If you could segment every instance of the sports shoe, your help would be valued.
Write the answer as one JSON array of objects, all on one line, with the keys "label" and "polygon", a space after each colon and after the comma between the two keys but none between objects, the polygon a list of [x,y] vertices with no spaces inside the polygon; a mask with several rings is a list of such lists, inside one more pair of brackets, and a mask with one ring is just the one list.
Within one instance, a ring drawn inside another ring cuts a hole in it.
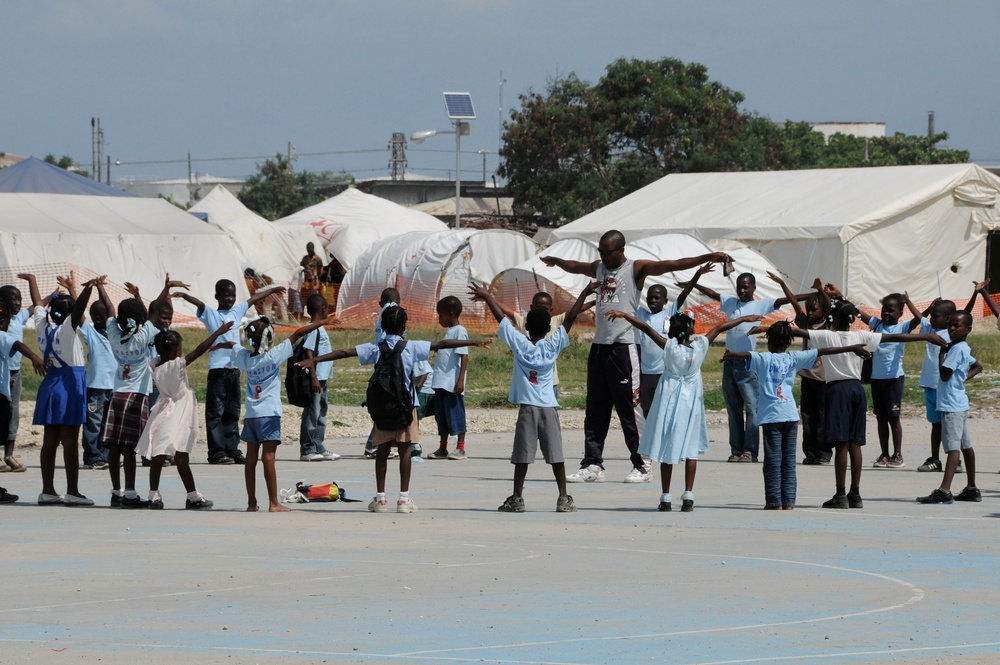
[{"label": "sports shoe", "polygon": [[300,461],[307,462],[315,462],[324,461],[324,456],[319,453],[308,453],[300,456]]},{"label": "sports shoe", "polygon": [[5,488],[0,487],[0,503],[11,503],[16,502],[20,496],[9,493]]},{"label": "sports shoe", "polygon": [[738,462],[743,463],[751,463],[757,461],[752,455],[748,453],[744,453],[739,456]]},{"label": "sports shoe", "polygon": [[577,508],[572,496],[567,495],[565,496],[561,496],[557,499],[556,512],[564,513],[567,512],[577,512]]},{"label": "sports shoe", "polygon": [[672,510],[671,502],[667,501],[660,501],[658,505],[658,511],[663,512],[671,512]]},{"label": "sports shoe", "polygon": [[905,467],[905,463],[901,454],[895,454],[887,460],[887,468],[901,468]]},{"label": "sports shoe", "polygon": [[863,509],[863,502],[862,498],[859,493],[848,493],[847,495],[848,507],[851,509]]},{"label": "sports shoe", "polygon": [[387,502],[384,498],[380,500],[374,496],[368,507],[369,512],[378,513],[387,513],[388,509],[387,506]]},{"label": "sports shoe", "polygon": [[876,460],[873,464],[873,468],[888,468],[889,458],[886,454],[881,454]]},{"label": "sports shoe", "polygon": [[822,504],[822,508],[835,509],[847,509],[850,507],[847,495],[836,495]]},{"label": "sports shoe", "polygon": [[525,511],[525,506],[523,497],[517,497],[512,495],[512,496],[507,497],[502,505],[497,508],[498,512],[504,512],[521,513]]},{"label": "sports shoe", "polygon": [[734,454],[733,454],[728,457],[727,462],[739,462],[740,460],[740,455]]},{"label": "sports shoe", "polygon": [[954,502],[954,498],[951,492],[942,490],[938,488],[928,495],[923,497],[918,497],[917,501],[923,504],[951,504]]},{"label": "sports shoe", "polygon": [[685,491],[682,495],[682,505],[681,512],[692,512],[694,509],[694,502],[693,493],[689,491]]},{"label": "sports shoe", "polygon": [[85,467],[91,470],[104,470],[108,469],[108,462],[101,460],[85,464]]},{"label": "sports shoe", "polygon": [[651,474],[638,468],[633,468],[631,472],[625,477],[624,482],[628,484],[641,483],[646,483],[650,482]]},{"label": "sports shoe", "polygon": [[605,482],[605,475],[604,470],[599,466],[594,464],[581,468],[575,473],[566,477],[567,482],[575,483],[588,482]]},{"label": "sports shoe", "polygon": [[980,490],[975,487],[967,487],[961,491],[963,492],[953,497],[955,501],[971,502],[981,502],[982,498]]},{"label": "sports shoe", "polygon": [[9,466],[7,465],[3,459],[0,459],[0,473],[7,472],[11,470]]},{"label": "sports shoe", "polygon": [[932,457],[928,457],[923,464],[917,467],[917,472],[925,472],[942,471],[942,465],[939,459]]},{"label": "sports shoe", "polygon": [[426,456],[427,459],[438,460],[443,460],[449,458],[449,454],[447,450],[442,448],[439,448],[429,455]]},{"label": "sports shoe", "polygon": [[24,472],[28,469],[14,456],[8,456],[3,459],[4,462],[11,472]]},{"label": "sports shoe", "polygon": [[187,499],[185,503],[185,509],[190,510],[205,510],[213,508],[214,503],[202,496],[196,501],[192,501],[191,499]]},{"label": "sports shoe", "polygon": [[116,494],[112,491],[110,502],[110,508],[121,508],[121,504],[122,496],[118,494]]},{"label": "sports shoe", "polygon": [[374,450],[370,450],[366,449],[364,452],[364,457],[370,459],[374,459],[376,456],[376,451]]},{"label": "sports shoe", "polygon": [[467,455],[465,450],[456,449],[449,454],[448,457],[449,460],[467,460]]},{"label": "sports shoe", "polygon": [[63,504],[67,506],[94,506],[94,501],[84,496],[79,496],[68,494],[63,496]]},{"label": "sports shoe", "polygon": [[124,496],[121,499],[121,509],[143,509],[148,508],[148,502],[144,501],[138,496],[131,498]]},{"label": "sports shoe", "polygon": [[414,513],[418,511],[416,504],[408,497],[405,499],[401,498],[397,501],[396,508],[396,512],[405,514]]},{"label": "sports shoe", "polygon": [[39,493],[37,501],[38,505],[42,506],[55,505],[63,505],[63,497],[59,495],[54,495],[43,493]]},{"label": "sports shoe", "polygon": [[[245,465],[246,461],[245,456],[241,452],[237,451],[237,452],[230,456],[230,458],[234,464],[239,465]],[[165,462],[164,466],[170,466]]]},{"label": "sports shoe", "polygon": [[328,450],[327,450],[322,453],[320,453],[324,461],[335,461],[341,458],[341,455]]},{"label": "sports shoe", "polygon": [[397,459],[399,456],[398,450],[394,447],[391,447],[388,455],[388,459]]},{"label": "sports shoe", "polygon": [[231,465],[235,463],[233,459],[227,456],[213,459],[211,458],[208,460],[209,464],[216,465]]},{"label": "sports shoe", "polygon": [[147,502],[149,509],[154,510],[161,510],[164,508],[164,504],[161,498],[157,498]]}]

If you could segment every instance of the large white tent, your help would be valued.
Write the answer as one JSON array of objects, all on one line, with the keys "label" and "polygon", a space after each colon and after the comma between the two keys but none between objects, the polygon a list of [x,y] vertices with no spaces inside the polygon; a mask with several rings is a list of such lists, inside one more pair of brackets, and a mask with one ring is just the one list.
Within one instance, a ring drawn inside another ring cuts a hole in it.
[{"label": "large white tent", "polygon": [[[518,311],[526,311],[535,292],[545,291],[551,294],[562,311],[567,311],[589,281],[589,277],[565,272],[559,268],[547,266],[540,258],[547,256],[588,263],[599,260],[596,241],[579,238],[568,238],[554,243],[526,261],[497,275],[490,287],[498,299]],[[782,294],[780,286],[766,278],[767,271],[777,271],[773,264],[757,252],[734,243],[724,248],[714,248],[690,235],[674,233],[641,238],[626,246],[626,256],[631,259],[644,260],[671,260],[723,251],[733,256],[736,269],[741,272],[750,272],[759,277],[757,295],[761,298],[781,298]],[[701,277],[698,283],[724,295],[734,295],[737,272],[727,277],[722,274],[721,265],[716,270]],[[696,269],[692,269],[645,279],[643,292],[656,283],[665,287],[671,300],[676,298],[680,290],[674,282],[690,280]],[[684,305],[690,306],[709,303],[708,299],[694,291]]]},{"label": "large white tent", "polygon": [[380,240],[362,254],[344,278],[338,299],[338,315],[347,316],[357,311],[364,315],[377,310],[377,300],[382,290],[388,286],[397,288],[411,318],[427,319],[432,317],[436,303],[445,296],[454,295],[476,316],[482,315],[482,304],[472,303],[468,290],[471,283],[488,284],[500,272],[534,256],[538,248],[534,242],[522,234],[504,230],[461,229],[430,233],[424,232],[410,233]]},{"label": "large white tent", "polygon": [[251,268],[258,273],[264,273],[280,284],[292,282],[309,242],[320,243],[310,226],[277,225],[256,214],[240,202],[238,198],[221,185],[217,185],[210,193],[190,208],[190,212],[205,213],[208,224],[227,234],[234,244],[239,262],[244,269]]},{"label": "large white tent", "polygon": [[[225,234],[161,199],[144,199],[117,192],[61,193],[86,191],[97,183],[35,160],[22,168],[36,170],[34,176],[10,188],[0,188],[0,267],[37,270],[42,290],[55,288],[55,272],[77,266],[93,274],[104,274],[119,287],[127,281],[137,285],[145,299],[152,299],[162,288],[165,273],[190,284],[192,293],[207,301],[213,296],[215,281],[227,277],[236,283],[238,297],[248,297],[240,267],[231,241]],[[23,163],[2,171],[8,184],[13,181]],[[177,302],[179,314],[193,314],[193,307]]]},{"label": "large white tent", "polygon": [[417,231],[444,231],[448,226],[427,214],[400,206],[390,201],[350,188],[334,197],[277,220],[275,224],[311,227],[328,251],[336,257],[347,270],[355,265],[360,254],[381,238]]},{"label": "large white tent", "polygon": [[672,174],[554,231],[552,241],[576,237],[595,241],[610,228],[622,231],[630,243],[641,237],[669,232],[687,232],[705,241],[716,239],[737,240],[759,251],[789,276],[791,285],[798,290],[808,288],[815,276],[837,283],[845,294],[859,303],[875,307],[884,294],[907,289],[915,300],[924,301],[939,297],[968,297],[973,280],[981,280],[985,274],[986,232],[1000,225],[996,203],[1000,188],[1000,179],[974,164],[740,173]]}]

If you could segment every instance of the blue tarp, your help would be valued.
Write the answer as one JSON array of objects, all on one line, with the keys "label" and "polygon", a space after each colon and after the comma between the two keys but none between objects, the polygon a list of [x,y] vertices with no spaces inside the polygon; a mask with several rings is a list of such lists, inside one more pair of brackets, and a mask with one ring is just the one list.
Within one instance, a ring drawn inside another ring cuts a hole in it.
[{"label": "blue tarp", "polygon": [[105,185],[36,158],[31,157],[11,166],[0,170],[0,193],[43,193],[100,196],[134,197],[134,195],[113,187]]}]

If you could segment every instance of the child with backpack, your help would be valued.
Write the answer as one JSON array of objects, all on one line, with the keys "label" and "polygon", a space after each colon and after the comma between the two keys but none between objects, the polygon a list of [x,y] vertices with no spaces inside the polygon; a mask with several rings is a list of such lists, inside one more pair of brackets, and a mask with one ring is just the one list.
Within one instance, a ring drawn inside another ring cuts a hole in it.
[{"label": "child with backpack", "polygon": [[488,348],[491,341],[445,340],[434,342],[402,339],[406,329],[407,312],[399,306],[386,308],[382,314],[381,325],[386,335],[384,342],[361,344],[352,349],[340,349],[295,364],[310,369],[315,363],[358,356],[361,365],[375,365],[367,390],[365,403],[374,422],[373,441],[376,447],[375,467],[376,479],[376,494],[368,507],[369,512],[388,513],[385,487],[389,450],[394,447],[399,451],[400,494],[395,512],[404,514],[417,512],[417,506],[409,496],[409,483],[411,471],[411,444],[419,443],[419,430],[415,407],[417,400],[411,378],[415,362],[429,360],[429,351],[474,346]]}]

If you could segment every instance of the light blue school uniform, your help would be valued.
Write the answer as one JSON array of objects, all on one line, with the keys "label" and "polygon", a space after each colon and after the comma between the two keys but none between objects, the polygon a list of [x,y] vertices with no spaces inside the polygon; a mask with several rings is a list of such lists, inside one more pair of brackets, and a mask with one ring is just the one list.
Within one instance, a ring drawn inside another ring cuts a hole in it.
[{"label": "light blue school uniform", "polygon": [[280,371],[285,362],[294,355],[291,341],[287,339],[265,353],[256,355],[243,346],[234,348],[230,361],[233,367],[237,368],[247,376],[246,387],[246,418],[263,418],[282,415],[282,405],[280,393]]},{"label": "light blue school uniform", "polygon": [[112,352],[111,343],[107,336],[99,332],[90,321],[85,321],[78,330],[88,350],[87,389],[108,390],[113,390],[115,386],[115,377],[118,365]]},{"label": "light blue school uniform", "polygon": [[[872,379],[877,380],[898,378],[904,376],[902,361],[905,350],[905,343],[899,342],[886,342],[880,344],[872,359]],[[901,322],[894,325],[887,326],[878,317],[870,317],[868,325],[872,332],[888,334],[904,334],[909,333],[910,322]]]},{"label": "light blue school uniform", "polygon": [[216,345],[231,341],[235,346],[231,349],[224,348],[211,351],[209,355],[208,370],[234,367],[231,361],[235,350],[240,344],[239,324],[249,309],[248,301],[236,304],[228,310],[217,310],[208,306],[198,315],[199,320],[204,324],[209,334],[213,333],[227,321],[231,321],[235,324],[228,332],[217,338]]},{"label": "light blue school uniform", "polygon": [[[14,340],[23,342],[23,328],[30,316],[28,309],[21,309],[18,313],[11,317],[8,327],[7,332]],[[10,371],[20,371],[22,354],[16,350],[10,358]]]},{"label": "light blue school uniform", "polygon": [[[930,343],[925,343],[925,356],[923,361],[919,383],[919,387],[936,390],[940,381],[939,370],[939,359],[940,347],[934,345]],[[950,337],[946,329],[933,329],[928,318],[922,318],[919,330],[919,334],[926,334],[933,333],[938,335],[943,338],[946,343],[950,343]]]},{"label": "light blue school uniform", "polygon": [[564,327],[560,325],[548,336],[534,343],[524,334],[516,330],[510,320],[506,318],[498,326],[498,337],[512,350],[514,362],[511,385],[508,398],[509,402],[515,404],[557,408],[559,404],[555,397],[553,388],[555,363],[559,353],[569,345],[569,338]]},{"label": "light blue school uniform", "polygon": [[937,391],[937,409],[942,412],[964,412],[969,410],[969,401],[965,389],[965,383],[969,371],[976,361],[968,344],[964,341],[953,344],[948,350],[941,365],[952,370],[952,374],[948,381],[939,380]]},{"label": "light blue school uniform", "polygon": [[13,357],[17,352],[13,350],[13,345],[18,341],[15,337],[6,332],[0,331],[0,394],[8,400],[11,400],[10,387],[10,375]]},{"label": "light blue school uniform", "polygon": [[[431,342],[418,340],[408,340],[400,356],[403,368],[405,387],[410,390],[413,398],[413,403],[417,405],[417,398],[411,380],[415,363],[429,360]],[[365,343],[356,346],[355,349],[358,355],[360,366],[373,365],[378,361],[379,355],[378,343]],[[402,339],[399,335],[388,334],[384,340],[390,350],[394,348]]]},{"label": "light blue school uniform", "polygon": [[680,460],[693,459],[708,451],[709,440],[705,416],[703,387],[701,368],[710,345],[705,336],[696,336],[690,341],[690,346],[679,344],[675,338],[668,339],[663,350],[664,370],[660,377],[651,409],[645,420],[645,427],[638,452],[655,462],[677,464]]},{"label": "light blue school uniform", "polygon": [[[324,328],[320,327],[306,335],[302,343],[302,348],[315,352],[315,355],[324,355],[331,352],[332,348],[328,334]],[[327,381],[332,377],[333,369],[333,361],[325,361],[315,364],[316,379],[320,381]],[[318,337],[318,348],[317,345],[317,335]]]},{"label": "light blue school uniform", "polygon": [[[432,381],[432,386],[435,390],[439,389],[454,393],[455,386],[461,374],[461,357],[468,354],[468,346],[451,349],[440,349],[436,351]],[[449,327],[443,339],[448,340],[469,340],[468,334],[463,325],[457,325]]]},{"label": "light blue school uniform", "polygon": [[[756,315],[764,316],[775,311],[775,299],[764,299],[745,302],[736,297],[723,298],[720,304],[720,310],[727,315],[727,320],[731,320],[745,316]],[[745,333],[758,324],[752,323],[743,323],[727,332],[725,341],[727,350],[735,352],[750,352],[755,349],[756,341],[756,335],[749,336]]]},{"label": "light blue school uniform", "polygon": [[123,335],[115,317],[109,317],[107,322],[108,338],[113,356],[117,365],[114,377],[114,389],[116,393],[137,393],[149,396],[152,389],[152,379],[148,346],[158,330],[148,320],[132,334],[126,342],[122,343]]},{"label": "light blue school uniform", "polygon": [[758,388],[757,410],[755,417],[756,424],[761,425],[772,423],[798,422],[799,416],[792,392],[795,375],[800,370],[812,367],[818,356],[818,351],[814,349],[805,351],[792,351],[783,353],[751,352],[751,358],[748,362],[750,372],[756,375]]},{"label": "light blue school uniform", "polygon": [[[637,329],[636,334],[640,350],[640,365],[641,373],[645,375],[660,375],[663,371],[663,351],[649,336]],[[663,337],[667,336],[669,319],[677,312],[676,302],[670,302],[660,312],[652,313],[644,307],[637,308],[636,315],[637,319],[646,323]]]}]

